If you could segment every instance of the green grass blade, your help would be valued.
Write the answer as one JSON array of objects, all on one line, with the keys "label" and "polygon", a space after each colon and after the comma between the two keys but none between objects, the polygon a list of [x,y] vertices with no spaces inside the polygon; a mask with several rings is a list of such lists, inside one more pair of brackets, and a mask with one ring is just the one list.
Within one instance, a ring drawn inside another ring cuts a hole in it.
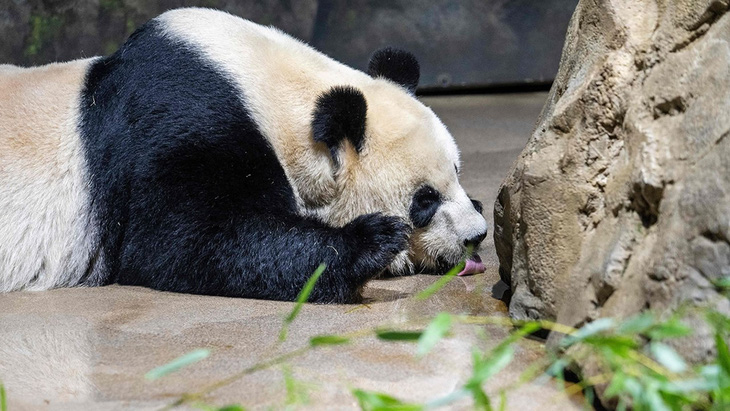
[{"label": "green grass blade", "polygon": [[0,382],[0,411],[7,411],[7,398],[5,389],[4,385]]},{"label": "green grass blade", "polygon": [[217,409],[217,411],[245,411],[245,408],[240,405],[236,404],[232,404],[234,405],[228,405]]},{"label": "green grass blade", "polygon": [[717,360],[721,368],[724,372],[726,376],[730,376],[730,351],[723,337],[720,333],[715,333],[715,338],[717,353]]},{"label": "green grass blade", "polygon": [[473,375],[467,383],[470,386],[479,386],[508,365],[512,360],[514,356],[514,348],[509,344],[507,345],[501,345],[491,352],[487,357],[483,359],[477,357],[473,358],[475,359]]},{"label": "green grass blade", "polygon": [[677,318],[673,317],[666,321],[655,325],[647,333],[650,339],[655,340],[683,337],[692,334],[692,329],[685,325]]},{"label": "green grass blade", "polygon": [[158,367],[145,374],[145,378],[148,380],[155,380],[165,376],[182,368],[190,365],[208,357],[210,354],[210,350],[206,349],[196,349],[164,365]]},{"label": "green grass blade", "polygon": [[663,366],[670,371],[676,373],[682,373],[687,369],[687,365],[681,356],[671,347],[665,344],[657,342],[653,342],[650,346],[651,351],[656,360]]},{"label": "green grass blade", "polygon": [[386,330],[376,330],[376,334],[379,339],[386,341],[409,341],[414,342],[419,340],[424,333],[421,331],[408,331]]},{"label": "green grass blade", "polygon": [[279,336],[279,340],[282,341],[286,340],[289,325],[295,320],[302,308],[304,303],[307,301],[317,281],[326,269],[326,264],[321,263],[305,284],[298,296],[294,307],[290,313],[285,319]]},{"label": "green grass blade", "polygon": [[436,344],[439,341],[448,333],[452,325],[452,318],[450,314],[442,312],[435,317],[423,333],[419,339],[418,345],[417,356],[421,357],[428,353]]},{"label": "green grass blade", "polygon": [[506,411],[507,409],[507,401],[506,392],[504,389],[500,391],[500,404],[499,411]]},{"label": "green grass blade", "polygon": [[611,318],[600,318],[587,324],[582,327],[572,335],[566,337],[562,340],[560,345],[563,347],[567,347],[595,335],[608,330],[615,326],[615,320]]},{"label": "green grass blade", "polygon": [[310,338],[310,346],[314,347],[330,345],[339,345],[346,344],[350,342],[350,338],[334,335],[321,335]]},{"label": "green grass blade", "polygon": [[353,394],[356,398],[362,410],[367,411],[419,411],[425,409],[421,405],[405,403],[395,398],[385,394],[372,392],[357,389],[352,391]]},{"label": "green grass blade", "polygon": [[464,269],[466,262],[462,260],[458,265],[454,267],[445,274],[438,280],[424,290],[417,294],[415,298],[421,301],[425,300],[429,298],[433,295],[440,290],[452,280],[456,277],[456,275]]},{"label": "green grass blade", "polygon": [[627,319],[622,322],[617,329],[619,333],[635,335],[644,333],[656,324],[656,318],[653,312],[649,311],[646,311]]},{"label": "green grass blade", "polygon": [[471,388],[472,395],[474,402],[474,409],[484,411],[492,411],[491,401],[489,397],[483,390],[480,385],[472,385]]}]

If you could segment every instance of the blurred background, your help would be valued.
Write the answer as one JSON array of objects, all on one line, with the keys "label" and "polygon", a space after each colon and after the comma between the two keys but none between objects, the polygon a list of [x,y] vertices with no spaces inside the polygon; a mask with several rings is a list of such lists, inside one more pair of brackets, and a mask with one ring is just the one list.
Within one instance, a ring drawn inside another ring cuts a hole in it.
[{"label": "blurred background", "polygon": [[406,49],[417,55],[422,67],[420,93],[467,91],[482,91],[497,88],[507,91],[520,88],[539,89],[548,87],[557,70],[567,25],[578,0],[425,0],[417,1],[395,0],[157,0],[0,0],[0,62],[26,66],[113,53],[135,29],[149,19],[171,8],[193,6],[218,8],[264,25],[273,25],[298,38],[340,61],[356,68],[364,69],[372,50],[388,45]]}]

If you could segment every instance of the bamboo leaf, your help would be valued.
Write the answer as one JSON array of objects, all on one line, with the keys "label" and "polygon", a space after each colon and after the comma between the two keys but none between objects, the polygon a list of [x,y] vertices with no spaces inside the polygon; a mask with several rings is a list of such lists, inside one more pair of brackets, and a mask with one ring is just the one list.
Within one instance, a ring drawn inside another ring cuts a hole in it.
[{"label": "bamboo leaf", "polygon": [[676,317],[673,317],[667,321],[656,325],[649,330],[646,334],[653,340],[659,340],[669,338],[676,338],[689,335],[693,331],[689,327],[685,325]]},{"label": "bamboo leaf", "polygon": [[421,337],[423,333],[422,331],[407,331],[385,330],[376,330],[376,334],[379,339],[387,341],[418,341]]},{"label": "bamboo leaf", "polygon": [[367,411],[419,411],[425,409],[421,405],[405,403],[391,396],[385,394],[370,392],[357,389],[352,391],[358,402],[362,410]]},{"label": "bamboo leaf", "polygon": [[478,410],[487,411],[492,411],[491,401],[489,397],[483,390],[480,385],[474,385],[470,387],[470,391],[472,392],[472,396],[474,400],[474,408]]},{"label": "bamboo leaf", "polygon": [[730,351],[728,350],[728,346],[723,337],[720,333],[715,333],[715,340],[717,352],[718,362],[722,370],[726,376],[730,376]]},{"label": "bamboo leaf", "polygon": [[157,367],[145,374],[145,378],[148,380],[156,380],[180,369],[207,358],[210,354],[210,350],[206,349],[196,349],[179,357],[164,365]]},{"label": "bamboo leaf", "polygon": [[507,399],[505,390],[501,390],[500,393],[500,404],[499,411],[506,411],[507,407]]},{"label": "bamboo leaf", "polygon": [[450,314],[443,312],[437,315],[422,334],[419,340],[417,355],[421,357],[428,353],[436,344],[439,341],[448,333],[452,325],[452,318]]},{"label": "bamboo leaf", "polygon": [[7,411],[7,398],[6,391],[4,386],[1,382],[0,385],[0,411]]},{"label": "bamboo leaf", "polygon": [[472,376],[466,384],[470,387],[480,385],[505,367],[511,362],[514,355],[514,348],[510,345],[500,345],[487,356],[486,358],[482,359],[477,355],[474,356],[474,368]]},{"label": "bamboo leaf", "polygon": [[437,281],[416,295],[416,300],[425,300],[429,298],[440,290],[452,280],[457,276],[457,274],[463,270],[467,262],[464,260],[450,270],[445,274]]},{"label": "bamboo leaf", "polygon": [[618,327],[618,332],[626,334],[643,334],[653,326],[656,322],[656,318],[653,313],[649,311],[645,311],[645,312],[627,319]]},{"label": "bamboo leaf", "polygon": [[282,341],[286,340],[289,325],[295,320],[302,308],[304,303],[307,301],[317,281],[326,269],[326,264],[321,263],[305,284],[302,290],[298,295],[295,306],[285,320],[279,335],[279,340]]},{"label": "bamboo leaf", "polygon": [[585,325],[573,334],[568,336],[561,341],[561,346],[566,347],[574,344],[599,333],[607,330],[615,326],[615,321],[611,318],[601,318]]},{"label": "bamboo leaf", "polygon": [[310,338],[310,345],[313,347],[323,346],[330,345],[340,345],[345,344],[350,342],[350,339],[345,337],[334,335],[321,335]]},{"label": "bamboo leaf", "polygon": [[687,368],[685,361],[677,353],[674,349],[667,345],[659,342],[655,342],[650,345],[651,351],[657,361],[663,366],[670,371],[676,373],[684,372]]}]

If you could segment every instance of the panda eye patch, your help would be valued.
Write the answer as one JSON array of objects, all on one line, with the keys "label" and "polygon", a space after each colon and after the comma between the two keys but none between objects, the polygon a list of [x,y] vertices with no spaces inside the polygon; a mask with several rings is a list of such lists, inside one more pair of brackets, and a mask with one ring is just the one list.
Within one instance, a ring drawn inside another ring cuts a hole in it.
[{"label": "panda eye patch", "polygon": [[428,184],[418,189],[413,197],[410,209],[410,218],[416,228],[423,228],[429,224],[436,212],[442,201],[440,193]]}]

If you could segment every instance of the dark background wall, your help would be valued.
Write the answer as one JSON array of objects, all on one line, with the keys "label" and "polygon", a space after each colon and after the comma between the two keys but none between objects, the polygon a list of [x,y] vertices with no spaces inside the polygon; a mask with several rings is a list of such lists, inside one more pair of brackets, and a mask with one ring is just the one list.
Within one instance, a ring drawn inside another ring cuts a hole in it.
[{"label": "dark background wall", "polygon": [[427,0],[417,1],[395,0],[265,0],[253,1],[217,0],[0,0],[0,63],[30,65],[112,53],[136,27],[168,9],[186,6],[200,6],[218,8],[262,24],[276,26],[305,41],[338,60],[357,68],[365,68],[371,51],[386,45],[399,46],[415,53],[422,65],[422,89],[433,89],[550,82],[556,72],[568,22],[578,0]]}]

